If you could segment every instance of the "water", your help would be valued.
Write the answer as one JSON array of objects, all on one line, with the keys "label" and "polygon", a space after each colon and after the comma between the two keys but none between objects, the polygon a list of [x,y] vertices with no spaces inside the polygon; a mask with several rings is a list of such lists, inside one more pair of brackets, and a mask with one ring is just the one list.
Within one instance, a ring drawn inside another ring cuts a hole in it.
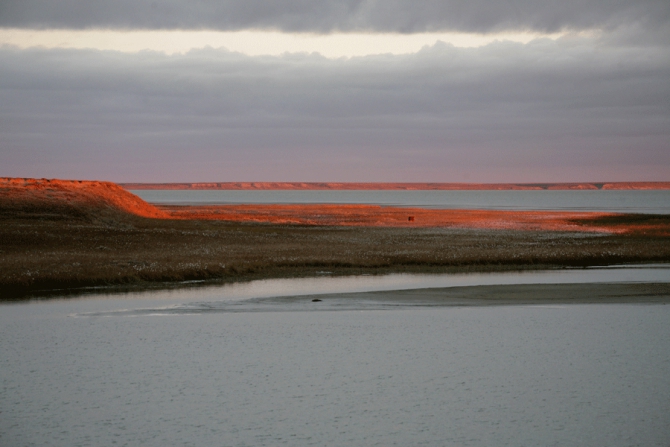
[{"label": "water", "polygon": [[[130,316],[143,315],[171,315],[234,311],[263,311],[269,308],[277,310],[267,298],[360,293],[379,291],[394,291],[435,288],[522,284],[573,284],[596,283],[670,283],[670,266],[666,264],[538,271],[492,273],[434,274],[392,274],[381,276],[367,276],[327,277],[328,272],[322,272],[322,277],[258,280],[247,282],[210,285],[170,290],[147,291],[118,294],[110,294],[98,289],[92,289],[85,302],[68,300],[62,303],[61,308],[69,310],[71,316],[102,315]],[[370,302],[347,299],[349,309],[365,310],[370,307]],[[313,306],[306,303],[301,307],[292,306],[290,310],[314,310]]]},{"label": "water", "polygon": [[339,311],[194,312],[137,312],[143,309],[163,310],[196,305],[251,302],[270,296],[415,288],[417,284],[435,287],[447,285],[605,281],[670,281],[667,266],[648,266],[640,268],[600,269],[514,274],[435,276],[396,275],[389,277],[330,278],[264,281],[227,286],[117,295],[100,293],[82,298],[0,305],[0,446],[165,446],[266,446],[381,445],[478,446],[505,445],[668,446],[670,437],[670,305],[592,305],[405,308],[401,310],[377,310],[365,306]]},{"label": "water", "polygon": [[468,191],[374,190],[351,191],[329,190],[263,190],[259,191],[235,190],[133,190],[132,192],[149,202],[159,204],[300,204],[318,203],[339,204],[372,204],[390,206],[454,209],[534,210],[599,211],[638,213],[670,214],[670,190],[605,190],[569,191],[553,190],[483,191]]}]

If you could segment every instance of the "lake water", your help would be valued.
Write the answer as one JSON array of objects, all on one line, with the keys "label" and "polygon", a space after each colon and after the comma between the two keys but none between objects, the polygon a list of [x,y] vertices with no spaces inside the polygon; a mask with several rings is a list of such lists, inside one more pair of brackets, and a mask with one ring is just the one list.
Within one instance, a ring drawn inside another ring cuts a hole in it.
[{"label": "lake water", "polygon": [[[304,307],[294,311],[278,311],[264,301],[265,297],[491,284],[603,282],[670,282],[670,268],[660,265],[635,268],[586,269],[550,272],[462,275],[393,275],[386,277],[322,278],[256,281],[251,283],[112,295],[101,290],[85,297],[0,305],[0,445],[5,446],[324,446],[424,445],[431,446],[487,446],[496,445],[667,446],[670,439],[670,305],[594,305],[443,307],[410,306],[385,311],[362,302],[338,311]],[[249,311],[228,312],[226,306],[246,303]]]},{"label": "lake water", "polygon": [[302,204],[318,203],[339,204],[374,204],[378,205],[446,209],[544,210],[599,211],[665,214],[670,214],[670,190],[598,190],[576,191],[544,190],[494,191],[478,191],[364,190],[360,191],[320,190],[264,190],[260,191],[234,190],[133,190],[132,192],[150,203],[163,204]]}]

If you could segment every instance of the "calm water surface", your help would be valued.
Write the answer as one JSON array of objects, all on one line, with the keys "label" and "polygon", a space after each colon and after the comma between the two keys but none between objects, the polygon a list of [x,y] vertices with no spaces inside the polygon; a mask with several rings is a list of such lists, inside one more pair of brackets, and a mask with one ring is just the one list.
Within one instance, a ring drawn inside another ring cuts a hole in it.
[{"label": "calm water surface", "polygon": [[133,190],[132,192],[149,202],[160,204],[300,204],[319,203],[342,204],[374,204],[390,206],[416,207],[446,209],[546,210],[601,211],[643,213],[670,214],[670,190],[636,190],[627,191],[605,190],[573,191],[537,191],[531,190],[509,191],[401,191],[378,190],[350,191],[326,190],[301,190],[297,191],[281,190],[255,191],[235,190]]},{"label": "calm water surface", "polygon": [[[354,446],[387,445],[472,446],[511,445],[668,446],[670,438],[670,305],[590,305],[408,308],[401,310],[358,309],[338,311],[209,312],[206,305],[250,301],[268,296],[415,288],[418,283],[434,287],[449,285],[605,281],[670,281],[665,265],[640,268],[598,269],[520,274],[438,276],[416,275],[264,281],[227,286],[120,295],[99,294],[81,298],[0,305],[0,445],[5,446],[277,446]],[[202,312],[163,312],[196,305]]]}]

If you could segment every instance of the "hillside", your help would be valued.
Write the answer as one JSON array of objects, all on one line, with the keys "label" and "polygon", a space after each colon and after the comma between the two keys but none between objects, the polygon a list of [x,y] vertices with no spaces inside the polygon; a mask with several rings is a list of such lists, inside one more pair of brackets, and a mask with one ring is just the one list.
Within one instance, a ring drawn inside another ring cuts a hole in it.
[{"label": "hillside", "polygon": [[18,218],[25,216],[50,220],[57,219],[84,220],[90,222],[103,222],[124,220],[131,216],[154,218],[167,218],[168,214],[147,203],[118,185],[110,182],[44,179],[0,178],[0,218]]}]

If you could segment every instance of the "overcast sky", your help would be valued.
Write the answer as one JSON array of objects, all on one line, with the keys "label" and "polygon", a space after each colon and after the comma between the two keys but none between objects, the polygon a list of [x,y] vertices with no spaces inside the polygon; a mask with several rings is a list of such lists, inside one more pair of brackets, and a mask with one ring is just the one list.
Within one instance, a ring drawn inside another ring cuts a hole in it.
[{"label": "overcast sky", "polygon": [[153,182],[224,181],[357,181],[480,182],[625,181],[670,180],[670,3],[666,1],[455,1],[307,1],[303,0],[191,2],[183,1],[4,0],[0,10],[0,176],[76,178]]}]

